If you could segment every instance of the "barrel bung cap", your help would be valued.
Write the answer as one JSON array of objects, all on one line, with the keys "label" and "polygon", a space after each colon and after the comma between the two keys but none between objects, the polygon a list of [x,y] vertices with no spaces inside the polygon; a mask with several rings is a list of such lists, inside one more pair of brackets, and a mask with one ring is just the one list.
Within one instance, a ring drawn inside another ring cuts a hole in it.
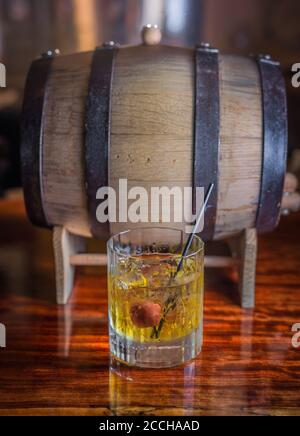
[{"label": "barrel bung cap", "polygon": [[147,25],[143,27],[142,34],[142,36],[143,44],[148,46],[159,45],[161,42],[162,38],[162,34],[161,30],[158,25],[154,25],[148,24]]}]

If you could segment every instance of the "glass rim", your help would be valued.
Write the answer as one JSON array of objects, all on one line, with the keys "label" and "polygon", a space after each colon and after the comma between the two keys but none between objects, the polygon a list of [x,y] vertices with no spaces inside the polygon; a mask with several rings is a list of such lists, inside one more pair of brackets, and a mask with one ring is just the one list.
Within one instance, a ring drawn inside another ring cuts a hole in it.
[{"label": "glass rim", "polygon": [[[167,230],[176,232],[180,232],[182,235],[186,235],[188,237],[189,234],[180,229],[164,227],[138,227],[140,228],[126,230],[111,236],[108,241],[107,244],[108,249],[115,253],[124,258],[130,258],[135,257],[135,258],[143,255],[142,253],[136,255],[124,253],[120,252],[120,250],[116,250],[113,246],[113,242],[116,238],[133,233],[139,231],[145,231],[162,230],[166,231]],[[196,234],[195,233],[194,237],[200,244],[199,249],[195,250],[191,253],[187,255],[183,256],[183,259],[188,259],[194,257],[198,254],[204,251],[204,246],[205,246],[204,242],[201,237]],[[173,256],[178,256],[181,254],[173,254]],[[171,255],[173,253],[168,253]],[[184,243],[183,246],[184,248]],[[157,253],[152,253],[155,254]]]}]

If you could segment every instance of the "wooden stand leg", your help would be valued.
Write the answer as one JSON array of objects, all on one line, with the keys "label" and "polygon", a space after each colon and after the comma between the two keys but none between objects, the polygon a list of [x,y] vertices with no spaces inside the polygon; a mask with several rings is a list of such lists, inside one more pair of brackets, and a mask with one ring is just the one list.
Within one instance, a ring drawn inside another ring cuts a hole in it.
[{"label": "wooden stand leg", "polygon": [[63,227],[55,227],[53,234],[53,243],[55,260],[56,282],[57,304],[66,304],[68,301],[73,289],[74,282],[75,266],[70,263],[70,257],[76,254],[85,251],[86,246],[84,238],[69,233],[67,229]]},{"label": "wooden stand leg", "polygon": [[239,289],[241,297],[241,303],[243,308],[254,308],[255,304],[255,292],[256,270],[257,248],[257,233],[255,229],[247,229],[242,232],[242,234],[229,241],[229,245],[232,251],[232,255],[239,260]]}]

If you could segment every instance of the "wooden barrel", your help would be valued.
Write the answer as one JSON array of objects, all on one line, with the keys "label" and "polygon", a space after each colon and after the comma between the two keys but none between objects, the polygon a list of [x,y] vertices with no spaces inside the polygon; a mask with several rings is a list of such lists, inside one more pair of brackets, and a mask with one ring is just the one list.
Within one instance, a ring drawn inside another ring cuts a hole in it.
[{"label": "wooden barrel", "polygon": [[[215,193],[210,203],[205,226],[204,238],[208,240],[225,238],[248,228],[256,228],[261,232],[274,230],[279,220],[286,161],[287,122],[284,81],[278,64],[267,57],[244,57],[224,55],[204,43],[195,49],[165,46],[155,43],[121,48],[111,42],[93,52],[56,57],[54,52],[34,62],[29,73],[25,94],[23,116],[22,164],[25,197],[28,214],[34,224],[50,227],[65,226],[72,233],[89,237],[105,238],[111,233],[138,226],[145,227],[145,223],[121,223],[101,224],[96,221],[96,191],[103,186],[111,186],[118,190],[119,179],[128,179],[128,189],[134,186],[145,187],[149,193],[151,187],[165,187],[207,186],[211,182],[215,182]],[[182,223],[174,226],[182,229],[186,225]]]}]

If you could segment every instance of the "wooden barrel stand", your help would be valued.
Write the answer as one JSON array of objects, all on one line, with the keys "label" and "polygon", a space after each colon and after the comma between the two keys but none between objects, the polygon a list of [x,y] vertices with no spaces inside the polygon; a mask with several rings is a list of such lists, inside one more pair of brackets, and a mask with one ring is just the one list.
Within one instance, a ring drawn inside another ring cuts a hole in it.
[{"label": "wooden barrel stand", "polygon": [[[107,265],[107,256],[103,254],[89,254],[85,252],[86,242],[86,238],[71,234],[65,227],[55,227],[53,231],[53,244],[55,260],[57,304],[66,304],[70,298],[74,285],[74,275],[76,266],[90,266],[99,267]],[[237,268],[238,272],[238,284],[242,308],[253,308],[255,304],[255,287],[257,244],[257,233],[255,229],[247,229],[238,235],[228,240],[228,244],[231,250],[232,257],[222,256],[205,256],[205,268]]]}]

